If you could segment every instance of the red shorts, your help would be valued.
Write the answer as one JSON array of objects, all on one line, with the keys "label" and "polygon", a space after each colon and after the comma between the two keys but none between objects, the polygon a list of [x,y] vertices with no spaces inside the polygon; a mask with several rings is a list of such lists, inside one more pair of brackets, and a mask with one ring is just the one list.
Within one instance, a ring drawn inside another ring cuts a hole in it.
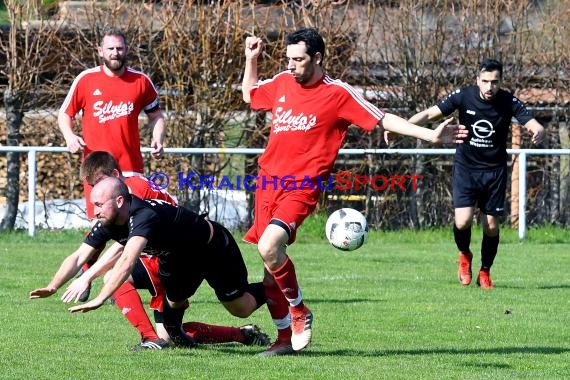
[{"label": "red shorts", "polygon": [[[270,224],[271,220],[280,221],[279,225],[284,228],[288,228],[289,239],[287,244],[292,244],[296,239],[296,230],[309,215],[315,210],[321,191],[318,187],[314,189],[308,188],[290,190],[278,187],[274,188],[270,187],[263,188],[257,187],[255,194],[254,219],[252,226],[244,236],[243,240],[250,243],[257,244],[266,227]],[[259,176],[265,175],[262,171]]]},{"label": "red shorts", "polygon": [[142,254],[139,261],[145,267],[146,271],[154,289],[148,289],[151,295],[151,299],[149,303],[150,308],[158,311],[162,312],[163,308],[163,296],[165,290],[158,275],[159,271],[159,261],[157,257],[148,255]]},{"label": "red shorts", "polygon": [[91,220],[95,218],[94,211],[94,207],[90,200],[90,196],[92,188],[92,186],[88,184],[86,180],[84,180],[83,183],[84,189],[84,193],[86,205],[86,209],[87,217],[90,221]]}]

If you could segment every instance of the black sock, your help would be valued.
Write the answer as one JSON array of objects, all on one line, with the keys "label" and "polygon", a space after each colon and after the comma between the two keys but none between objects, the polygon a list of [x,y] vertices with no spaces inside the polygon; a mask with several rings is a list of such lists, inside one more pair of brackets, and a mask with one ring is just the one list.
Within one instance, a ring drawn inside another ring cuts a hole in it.
[{"label": "black sock", "polygon": [[164,326],[170,334],[169,328],[178,328],[180,331],[182,328],[182,324],[185,308],[179,308],[175,309],[170,307],[166,295],[164,295],[163,302],[163,311],[162,315],[163,321]]},{"label": "black sock", "polygon": [[500,236],[498,232],[497,236],[491,237],[484,234],[481,246],[481,262],[482,264],[481,269],[489,270],[493,264],[495,258],[497,254]]},{"label": "black sock", "polygon": [[464,252],[470,252],[471,231],[471,227],[468,228],[463,230],[459,230],[455,224],[454,225],[453,230],[455,242],[459,251]]},{"label": "black sock", "polygon": [[246,288],[247,293],[248,292],[255,298],[257,305],[256,309],[257,309],[262,306],[266,303],[267,299],[265,292],[265,288],[262,282],[258,282],[256,283],[249,283]]},{"label": "black sock", "polygon": [[168,302],[166,295],[164,295],[163,304],[163,312],[162,314],[164,327],[175,346],[190,347],[195,347],[198,343],[183,331],[182,324],[184,314],[186,307],[178,308],[171,308]]}]

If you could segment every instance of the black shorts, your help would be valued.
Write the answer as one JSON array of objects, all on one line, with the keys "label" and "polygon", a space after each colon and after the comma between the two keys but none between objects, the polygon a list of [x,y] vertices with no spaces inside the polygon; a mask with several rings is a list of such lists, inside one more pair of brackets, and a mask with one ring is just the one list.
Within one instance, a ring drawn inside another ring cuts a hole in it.
[{"label": "black shorts", "polygon": [[165,257],[160,257],[159,274],[166,291],[168,300],[178,302],[193,296],[203,280],[207,281],[220,301],[232,301],[242,296],[248,284],[248,272],[240,250],[234,238],[226,228],[212,221],[214,232],[212,239],[207,245],[194,247],[180,247],[180,251],[172,253]]},{"label": "black shorts", "polygon": [[478,171],[470,169],[456,163],[453,168],[453,204],[454,208],[474,207],[477,206],[484,214],[496,216],[503,216],[505,208],[507,179],[507,168],[506,166],[495,169]]}]

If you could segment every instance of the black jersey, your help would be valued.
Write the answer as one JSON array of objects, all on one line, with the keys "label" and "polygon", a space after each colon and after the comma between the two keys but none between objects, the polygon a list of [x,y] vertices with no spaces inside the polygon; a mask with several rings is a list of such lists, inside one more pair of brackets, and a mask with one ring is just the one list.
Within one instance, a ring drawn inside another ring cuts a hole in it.
[{"label": "black jersey", "polygon": [[455,161],[472,169],[491,169],[505,166],[507,161],[507,140],[509,130],[513,116],[522,126],[533,118],[522,102],[509,92],[501,89],[492,101],[484,101],[479,94],[479,86],[471,85],[453,92],[436,104],[446,117],[455,111],[459,109],[459,123],[466,126],[468,132],[468,136],[463,143],[457,146],[455,157]]},{"label": "black jersey", "polygon": [[115,225],[105,226],[98,221],[93,227],[84,242],[95,248],[102,248],[110,240],[114,240],[123,245],[133,236],[140,236],[146,238],[148,242],[143,252],[152,255],[165,257],[175,253],[191,254],[200,252],[199,248],[207,244],[210,237],[210,227],[204,217],[181,206],[175,206],[163,200],[153,199],[142,200],[136,196],[132,196],[128,222],[120,227]]}]

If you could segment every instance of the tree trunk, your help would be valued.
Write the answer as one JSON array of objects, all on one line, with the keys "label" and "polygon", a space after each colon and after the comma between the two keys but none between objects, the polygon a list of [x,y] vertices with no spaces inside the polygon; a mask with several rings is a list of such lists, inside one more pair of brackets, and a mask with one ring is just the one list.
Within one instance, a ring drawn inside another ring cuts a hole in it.
[{"label": "tree trunk", "polygon": [[[6,213],[0,224],[0,230],[13,230],[15,225],[18,210],[19,198],[20,155],[19,152],[9,152],[7,155],[7,177],[6,196],[7,206]],[[6,89],[4,96],[4,103],[6,112],[7,146],[18,146],[20,139],[20,127],[22,122],[23,116],[21,97],[10,89]]]}]

